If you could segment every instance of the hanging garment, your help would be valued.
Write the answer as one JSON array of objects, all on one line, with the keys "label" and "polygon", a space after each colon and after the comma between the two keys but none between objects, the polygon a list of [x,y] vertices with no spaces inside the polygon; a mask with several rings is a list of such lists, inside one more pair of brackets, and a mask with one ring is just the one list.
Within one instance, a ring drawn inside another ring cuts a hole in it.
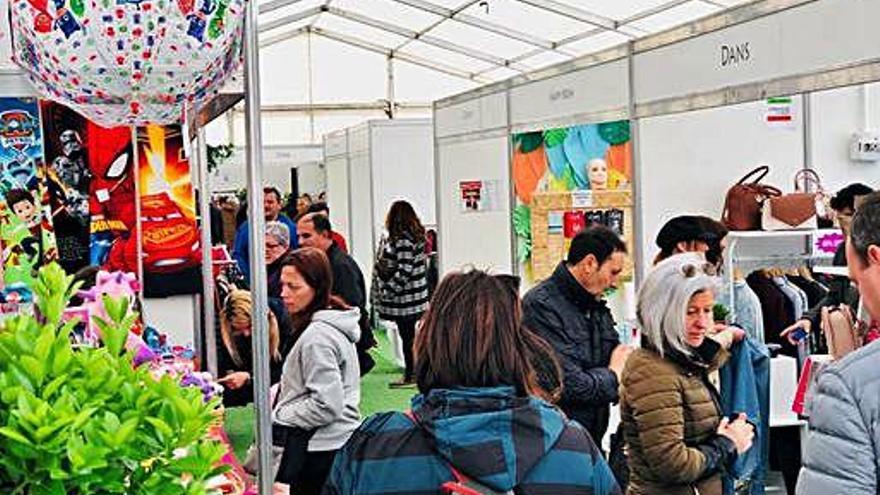
[{"label": "hanging garment", "polygon": [[760,299],[744,280],[734,280],[734,305],[731,307],[729,289],[721,290],[716,298],[716,302],[734,310],[733,319],[731,323],[745,330],[749,338],[755,339],[759,342],[764,343],[764,328],[763,315]]},{"label": "hanging garment", "polygon": [[545,149],[549,168],[553,176],[558,179],[561,179],[569,168],[568,159],[567,159],[563,145],[559,143],[553,146],[548,143]]},{"label": "hanging garment", "polygon": [[591,124],[570,128],[563,144],[564,152],[573,171],[576,183],[579,188],[586,188],[590,186],[587,169],[590,160],[597,159],[604,160],[610,145],[600,137],[597,125]]},{"label": "hanging garment", "polygon": [[764,482],[769,456],[770,353],[766,346],[756,340],[749,338],[733,345],[730,350],[731,356],[725,366],[720,369],[721,385],[721,405],[725,415],[744,413],[755,427],[755,436],[752,449],[739,457],[730,471],[731,476],[724,478],[724,493],[730,495],[734,493],[734,480],[747,481],[750,487],[748,493],[752,495],[762,495],[765,491]]},{"label": "hanging garment", "polygon": [[801,318],[809,309],[808,301],[806,294],[788,281],[786,277],[774,277],[773,281],[792,303],[794,312],[794,319],[797,320]]},{"label": "hanging garment", "polygon": [[760,299],[744,280],[739,280],[734,283],[734,290],[736,313],[734,323],[746,330],[750,338],[754,339],[759,342],[764,343],[764,330],[763,315]]},{"label": "hanging garment", "polygon": [[790,276],[788,277],[789,282],[802,290],[807,296],[809,307],[811,308],[818,304],[827,294],[828,290],[816,281],[811,281],[801,276]]},{"label": "hanging garment", "polygon": [[795,322],[793,304],[780,290],[773,281],[766,277],[760,272],[754,272],[747,277],[746,282],[758,297],[761,303],[762,315],[764,326],[764,342],[782,345],[782,352],[793,357],[797,356],[797,348],[780,335],[783,330]]},{"label": "hanging garment", "polygon": [[513,153],[513,175],[516,193],[518,198],[524,203],[531,204],[532,196],[547,170],[547,161],[543,146],[538,148],[528,153],[518,150]]}]

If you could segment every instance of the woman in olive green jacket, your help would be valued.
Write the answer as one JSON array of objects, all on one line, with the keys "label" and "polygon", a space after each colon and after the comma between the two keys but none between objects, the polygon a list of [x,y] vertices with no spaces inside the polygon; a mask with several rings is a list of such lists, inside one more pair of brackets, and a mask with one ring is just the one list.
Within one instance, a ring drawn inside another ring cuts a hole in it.
[{"label": "woman in olive green jacket", "polygon": [[629,495],[722,495],[721,474],[736,460],[737,456],[750,448],[753,436],[753,427],[741,416],[732,421],[721,417],[720,396],[707,377],[728,358],[723,346],[705,335],[713,328],[714,271],[701,254],[685,253],[670,258],[657,265],[647,278],[639,294],[638,315],[643,334],[642,349],[633,352],[621,377],[621,410],[630,471]]}]

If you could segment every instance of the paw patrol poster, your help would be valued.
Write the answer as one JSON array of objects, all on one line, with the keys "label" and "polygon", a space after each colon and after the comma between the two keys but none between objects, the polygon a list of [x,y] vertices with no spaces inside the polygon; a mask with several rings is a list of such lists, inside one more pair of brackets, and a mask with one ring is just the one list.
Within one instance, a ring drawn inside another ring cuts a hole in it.
[{"label": "paw patrol poster", "polygon": [[107,129],[88,121],[85,126],[85,133],[81,136],[89,169],[90,259],[89,265],[99,266],[108,271],[121,271],[138,273],[137,252],[136,192],[135,187],[134,151],[131,127],[121,127]]},{"label": "paw patrol poster", "polygon": [[43,169],[43,147],[39,116],[39,107],[36,99],[20,98],[0,98],[0,194],[2,198],[0,205],[0,238],[2,249],[5,289],[14,291],[31,280],[35,268],[45,261],[55,259],[56,253],[48,204],[44,204]]},{"label": "paw patrol poster", "polygon": [[152,297],[194,293],[200,290],[200,236],[196,221],[194,195],[188,159],[185,155],[183,138],[180,125],[167,126],[151,125],[139,128],[137,133],[139,176],[139,193],[141,201],[141,219],[144,283],[145,296]]},{"label": "paw patrol poster", "polygon": [[90,240],[89,190],[91,174],[84,145],[85,141],[88,137],[88,128],[86,119],[67,107],[50,101],[41,101],[42,126],[46,161],[45,174],[53,225],[55,232],[59,263],[69,273],[74,273],[89,264],[90,256]]}]

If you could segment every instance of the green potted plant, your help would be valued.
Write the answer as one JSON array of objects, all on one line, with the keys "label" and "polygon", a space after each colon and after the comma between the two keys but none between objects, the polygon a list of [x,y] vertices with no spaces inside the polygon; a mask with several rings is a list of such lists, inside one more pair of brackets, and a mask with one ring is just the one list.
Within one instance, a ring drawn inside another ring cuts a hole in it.
[{"label": "green potted plant", "polygon": [[130,354],[124,348],[125,337],[135,317],[125,301],[105,300],[109,320],[100,321],[105,347],[72,349],[68,338],[76,321],[62,322],[62,313],[77,287],[56,263],[41,268],[32,288],[37,300],[37,313],[20,314],[0,323],[0,493],[16,495],[117,494],[207,494],[206,481],[227,469],[217,466],[225,447],[206,438],[217,402],[205,403],[200,390],[183,388],[167,377],[155,379],[146,367],[133,368]]}]

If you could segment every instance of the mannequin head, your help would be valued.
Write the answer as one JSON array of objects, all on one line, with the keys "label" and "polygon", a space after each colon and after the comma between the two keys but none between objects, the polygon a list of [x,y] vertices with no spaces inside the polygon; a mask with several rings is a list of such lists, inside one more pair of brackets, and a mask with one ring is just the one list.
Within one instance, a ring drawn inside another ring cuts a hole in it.
[{"label": "mannequin head", "polygon": [[597,158],[589,161],[587,165],[587,173],[592,190],[603,190],[607,189],[608,177],[608,169],[605,160]]}]

